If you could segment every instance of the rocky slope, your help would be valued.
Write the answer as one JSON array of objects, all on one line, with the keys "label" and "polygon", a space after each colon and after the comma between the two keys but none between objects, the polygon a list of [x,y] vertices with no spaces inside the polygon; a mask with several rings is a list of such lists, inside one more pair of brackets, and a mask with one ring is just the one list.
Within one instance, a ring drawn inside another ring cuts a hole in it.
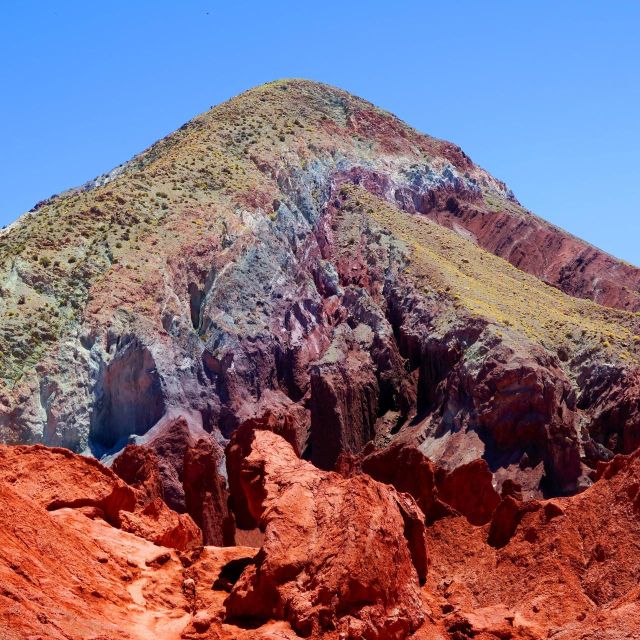
[{"label": "rocky slope", "polygon": [[[634,453],[600,465],[598,482],[578,496],[523,502],[513,486],[496,500],[487,493],[468,490],[486,483],[487,466],[476,464],[451,474],[431,464],[416,448],[397,446],[383,455],[412,459],[411,467],[397,467],[399,474],[380,483],[359,468],[390,470],[380,459],[352,458],[348,473],[325,472],[298,458],[290,444],[274,433],[245,429],[238,445],[246,450],[239,469],[243,494],[265,535],[260,548],[189,545],[183,549],[168,548],[143,530],[125,531],[126,515],[139,513],[136,499],[145,501],[139,487],[127,486],[101,464],[65,451],[38,447],[3,448],[0,487],[0,636],[8,640],[108,638],[112,640],[295,640],[303,637],[326,640],[467,640],[542,640],[548,638],[592,640],[635,638],[640,632],[637,547],[640,543],[638,516],[640,457]],[[155,475],[152,465],[139,465],[127,454],[138,479],[152,487]],[[419,506],[430,504],[429,515],[425,522]],[[416,487],[421,495],[414,501],[410,494]],[[421,483],[431,472],[436,481]]]},{"label": "rocky slope", "polygon": [[252,90],[200,116],[121,167],[83,187],[49,199],[2,232],[0,248],[1,294],[0,438],[7,443],[41,442],[101,455],[122,448],[129,439],[182,416],[193,431],[209,433],[222,444],[243,421],[277,415],[294,425],[299,450],[320,467],[331,468],[342,451],[358,452],[370,440],[382,445],[394,438],[415,442],[431,457],[453,467],[481,455],[499,478],[518,475],[533,493],[562,494],[587,485],[597,461],[634,449],[638,442],[638,367],[640,344],[640,271],[574,239],[523,209],[505,185],[481,170],[456,146],[418,133],[391,115],[340,90],[308,81],[275,82]]},{"label": "rocky slope", "polygon": [[506,186],[477,166],[456,146],[419,133],[389,114],[336,88],[288,79],[256,88],[194,119],[129,162],[90,183],[43,202],[0,234],[0,442],[20,446],[0,448],[0,583],[0,626],[6,638],[260,638],[395,639],[616,638],[637,636],[638,519],[636,481],[640,435],[640,271],[588,246],[523,209]]}]

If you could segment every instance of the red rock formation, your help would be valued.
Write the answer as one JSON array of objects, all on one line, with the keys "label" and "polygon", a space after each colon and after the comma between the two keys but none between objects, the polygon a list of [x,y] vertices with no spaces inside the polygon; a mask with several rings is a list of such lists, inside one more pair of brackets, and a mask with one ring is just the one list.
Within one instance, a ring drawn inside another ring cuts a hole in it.
[{"label": "red rock formation", "polygon": [[[199,565],[186,569],[174,551],[113,527],[100,518],[92,519],[84,515],[88,508],[63,508],[47,512],[45,505],[54,494],[98,496],[101,482],[92,467],[73,454],[59,455],[54,451],[49,459],[42,450],[26,448],[16,456],[2,449],[2,474],[0,486],[0,637],[4,640],[44,639],[49,640],[85,640],[89,638],[108,638],[112,640],[136,640],[192,638],[191,632],[204,631],[205,620],[217,622],[224,614],[223,601],[226,594],[211,590],[211,580],[229,560],[244,556],[252,550],[236,548],[213,552],[206,550],[196,558]],[[274,629],[267,624],[262,635],[227,626],[225,630],[216,622],[213,637],[223,640],[253,640]],[[33,469],[39,461],[45,472],[39,476],[26,477],[22,472]],[[42,504],[37,501],[37,487],[41,483],[46,494]],[[294,640],[295,634],[280,628],[281,637]],[[104,468],[105,478],[109,478],[109,470]]]},{"label": "red rock formation", "polygon": [[305,636],[335,629],[345,637],[373,639],[406,637],[421,625],[424,619],[419,583],[426,575],[423,517],[411,499],[362,475],[349,478],[321,471],[298,459],[289,445],[280,437],[265,431],[255,431],[250,444],[250,450],[242,465],[240,481],[250,513],[265,531],[265,542],[253,565],[247,567],[233,588],[225,603],[229,620],[287,618],[297,632]]},{"label": "red rock formation", "polygon": [[399,443],[395,443],[386,448],[373,452],[363,458],[360,464],[362,470],[378,481],[392,485],[400,492],[408,493],[413,497],[425,516],[427,524],[452,513],[451,509],[439,499],[436,483],[436,469],[434,464],[415,447]]},{"label": "red rock formation", "polygon": [[192,434],[187,420],[183,417],[179,417],[161,425],[160,429],[155,431],[145,446],[151,449],[156,455],[159,465],[159,469],[162,485],[162,494],[165,501],[171,508],[179,512],[185,512],[186,508],[183,481],[183,467],[186,454],[189,448],[195,444],[195,438]]},{"label": "red rock formation", "polygon": [[464,515],[471,524],[480,525],[488,523],[500,501],[500,497],[493,485],[493,475],[484,460],[478,459],[449,471],[434,464],[415,446],[398,442],[383,449],[371,452],[354,465],[380,482],[388,483],[399,491],[410,494],[424,513],[426,522],[430,524],[441,518],[458,514]]},{"label": "red rock formation", "polygon": [[430,604],[443,612],[440,624],[449,637],[526,638],[558,637],[564,640],[636,637],[640,631],[637,615],[640,610],[640,599],[636,581],[640,565],[635,549],[640,542],[638,523],[640,455],[617,456],[610,464],[601,466],[601,479],[584,492],[572,497],[522,503],[511,495],[506,496],[496,510],[490,527],[472,527],[463,517],[436,521],[427,531],[432,562],[428,587],[435,598]]},{"label": "red rock formation", "polygon": [[126,484],[112,471],[93,459],[79,456],[65,449],[49,448],[37,445],[30,447],[0,447],[0,481],[9,484],[14,491],[27,498],[49,511],[54,511],[65,508],[82,509],[92,517],[103,518],[112,525],[158,544],[183,549],[199,545],[203,542],[201,532],[189,516],[174,513],[158,496],[151,500],[147,497],[146,488],[131,487]]},{"label": "red rock formation", "polygon": [[144,506],[156,498],[162,498],[163,494],[162,479],[160,474],[157,456],[150,448],[134,445],[127,445],[123,450],[114,460],[110,469],[129,485],[137,489],[138,502]]},{"label": "red rock formation", "polygon": [[226,485],[218,470],[220,459],[218,449],[209,441],[201,439],[194,446],[187,449],[184,461],[183,482],[187,512],[191,515],[202,531],[204,544],[221,546],[234,544],[234,534],[235,528],[233,520],[228,511]]},{"label": "red rock formation", "polygon": [[[253,517],[266,529],[263,549],[209,547],[183,556],[142,539],[143,529],[120,530],[99,517],[105,505],[112,505],[112,518],[135,520],[142,512],[115,508],[114,495],[126,495],[132,509],[143,490],[126,486],[101,464],[61,450],[38,447],[0,448],[0,637],[15,640],[32,637],[73,640],[104,636],[118,640],[146,640],[150,638],[238,640],[297,640],[302,635],[319,640],[346,638],[402,638],[414,629],[413,640],[540,640],[547,638],[596,640],[640,637],[640,590],[637,585],[639,572],[640,454],[618,455],[609,464],[600,464],[596,484],[577,496],[522,503],[515,483],[504,481],[502,500],[488,525],[477,526],[452,511],[425,528],[414,501],[358,472],[353,458],[351,478],[319,470],[299,459],[279,435],[258,430],[249,444],[249,454],[241,470],[241,486]],[[452,485],[462,491],[461,504],[467,504],[471,485],[487,474],[483,463],[475,463],[453,473]],[[396,475],[410,489],[410,469],[417,468],[419,480],[430,467],[408,447],[393,454],[408,466]],[[425,577],[425,535],[431,556],[426,584],[420,589],[418,576]],[[373,467],[391,454],[387,450],[365,456]],[[130,459],[148,461],[149,457],[129,450]],[[437,492],[438,470],[431,477]],[[157,500],[147,504],[149,511],[156,508]]]},{"label": "red rock formation", "polygon": [[[547,490],[556,495],[575,491],[582,473],[577,427],[576,398],[570,382],[556,359],[543,349],[533,344],[525,346],[500,342],[492,344],[481,364],[463,359],[456,363],[436,387],[434,399],[437,408],[429,419],[430,432],[474,430],[484,445],[477,453],[486,458],[492,468],[507,467],[514,464],[534,469],[541,461],[545,469]],[[540,479],[533,473],[532,484]],[[531,486],[531,490],[542,488]]]},{"label": "red rock formation", "polygon": [[120,528],[152,542],[158,545],[182,550],[186,550],[193,547],[199,547],[203,541],[202,532],[189,514],[179,514],[169,508],[160,497],[149,502],[141,509],[134,512],[120,512]]},{"label": "red rock formation", "polygon": [[[179,514],[188,513],[201,530],[204,543],[219,546],[233,544],[234,534],[234,525],[227,508],[228,497],[225,480],[219,473],[222,454],[220,448],[209,439],[201,438],[196,440],[183,417],[169,422],[144,446],[128,445],[114,461],[113,470],[122,478],[137,489],[141,506],[149,509],[154,514],[159,506],[167,500]],[[156,507],[150,504],[155,501]]]},{"label": "red rock formation", "polygon": [[471,524],[482,525],[488,523],[500,501],[500,497],[493,485],[493,476],[485,460],[478,459],[447,472],[443,469],[439,469],[436,478],[437,490],[439,499],[466,517]]},{"label": "red rock formation", "polygon": [[109,469],[94,459],[80,456],[65,449],[36,445],[15,447],[0,446],[0,481],[7,483],[18,493],[34,501],[49,511],[65,508],[93,508],[112,524],[119,525],[121,511],[133,511],[136,505],[136,492],[123,482]]},{"label": "red rock formation", "polygon": [[295,419],[287,413],[269,411],[262,416],[245,421],[233,433],[225,450],[225,458],[229,488],[229,505],[235,516],[236,523],[240,529],[249,530],[256,528],[258,523],[251,513],[242,486],[241,480],[242,468],[244,460],[250,453],[254,430],[263,430],[272,432],[284,438],[292,447],[297,456],[301,455],[299,432]]}]

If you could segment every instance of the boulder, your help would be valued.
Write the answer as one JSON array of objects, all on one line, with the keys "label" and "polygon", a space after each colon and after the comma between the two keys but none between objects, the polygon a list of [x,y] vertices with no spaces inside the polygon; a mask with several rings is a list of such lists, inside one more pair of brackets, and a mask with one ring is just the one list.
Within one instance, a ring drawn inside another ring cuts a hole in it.
[{"label": "boulder", "polygon": [[267,619],[286,619],[298,634],[306,636],[336,629],[344,638],[375,640],[406,637],[421,625],[425,616],[419,585],[426,579],[427,561],[423,515],[411,497],[361,474],[347,479],[334,472],[325,472],[298,458],[285,440],[269,431],[256,431],[245,435],[244,444],[247,450],[239,475],[239,485],[244,494],[248,511],[265,532],[265,542],[255,559],[242,573],[225,602],[227,619],[251,623]]},{"label": "boulder", "polygon": [[[391,485],[399,491],[411,494],[425,515],[426,524],[430,524],[441,518],[458,513],[465,516],[470,523],[476,525],[484,525],[490,521],[493,513],[500,501],[500,497],[493,485],[493,475],[484,459],[478,459],[455,468],[450,471],[433,463],[415,446],[397,441],[386,448],[369,453],[359,463],[360,469],[377,480]],[[343,457],[341,464],[348,467],[348,460]]]},{"label": "boulder", "polygon": [[203,534],[189,514],[179,514],[172,510],[159,498],[155,498],[140,510],[133,512],[121,512],[121,529],[134,534],[155,544],[183,551],[192,548],[202,546],[203,540]]},{"label": "boulder", "polygon": [[162,479],[160,474],[157,456],[152,450],[146,447],[130,444],[114,459],[111,469],[130,486],[136,488],[137,502],[143,506],[156,498],[162,498],[163,494]]}]

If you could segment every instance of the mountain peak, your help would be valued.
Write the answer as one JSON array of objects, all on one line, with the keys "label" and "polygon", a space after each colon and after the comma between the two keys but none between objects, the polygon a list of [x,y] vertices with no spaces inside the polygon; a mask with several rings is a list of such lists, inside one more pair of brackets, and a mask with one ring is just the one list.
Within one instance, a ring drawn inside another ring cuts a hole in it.
[{"label": "mountain peak", "polygon": [[[45,202],[3,234],[0,263],[5,282],[0,310],[6,323],[0,340],[2,397],[0,437],[9,442],[43,441],[104,454],[135,434],[141,435],[176,412],[187,412],[196,426],[228,436],[239,423],[262,411],[267,397],[306,413],[314,402],[314,372],[337,366],[352,350],[367,352],[373,343],[398,335],[419,304],[429,320],[412,319],[448,344],[454,327],[469,325],[470,335],[455,349],[470,350],[479,330],[485,350],[496,341],[507,360],[525,352],[537,362],[549,357],[548,375],[568,386],[562,393],[585,392],[585,363],[611,366],[622,375],[638,358],[640,272],[559,230],[522,208],[506,186],[472,162],[457,145],[421,134],[385,111],[340,89],[307,80],[287,79],[256,87],[198,116],[106,176]],[[400,410],[405,421],[435,410],[435,397],[406,395],[393,385],[378,392],[385,407],[371,408],[374,414]],[[558,491],[576,485],[579,475],[575,460],[561,473],[548,452],[543,455],[548,481]],[[405,360],[421,359],[406,343],[389,347],[397,381]],[[362,355],[363,377],[383,375],[368,356]],[[329,465],[337,453],[312,446],[316,460]]]},{"label": "mountain peak", "polygon": [[[525,211],[508,189],[453,144],[420,133],[386,112],[339,89],[306,80],[281,80],[252,89],[197,117],[107,175],[42,203],[2,233],[0,247],[0,441],[12,444],[41,443],[88,454],[38,447],[0,448],[0,497],[11,511],[5,544],[13,555],[0,568],[39,602],[38,573],[28,580],[14,566],[33,567],[26,554],[45,559],[49,547],[25,547],[23,520],[56,542],[55,550],[70,559],[64,593],[54,593],[63,611],[76,611],[89,592],[106,620],[131,619],[144,637],[182,630],[191,638],[224,625],[233,637],[255,638],[255,630],[232,626],[276,619],[279,632],[315,637],[406,637],[424,623],[431,632],[512,637],[513,620],[526,618],[505,607],[460,608],[460,590],[450,590],[449,569],[471,586],[469,593],[503,593],[505,583],[523,594],[531,579],[521,560],[554,558],[544,566],[545,584],[564,597],[569,579],[574,599],[554,617],[537,616],[534,637],[546,637],[567,621],[599,625],[604,611],[616,623],[620,611],[607,606],[637,587],[636,566],[601,561],[616,556],[619,540],[637,550],[637,454],[624,457],[640,445],[640,272]],[[465,540],[464,558],[492,570],[472,578],[450,552]],[[617,573],[616,592],[594,593],[601,566]],[[199,546],[260,539],[261,553]],[[440,596],[424,585],[429,563],[427,544],[436,558]],[[59,625],[70,638],[97,629],[93,608],[81,631],[67,632],[69,615]],[[182,549],[190,571],[167,549],[153,552],[153,543]],[[385,553],[401,561],[380,571],[375,565]],[[93,580],[76,597],[79,574]],[[538,592],[527,606],[527,617],[541,603]],[[496,579],[496,557],[510,558]],[[606,523],[612,504],[622,522]],[[596,624],[584,617],[598,603]],[[442,618],[427,617],[425,603]],[[103,569],[87,570],[94,557]],[[212,566],[220,570],[212,590]],[[227,480],[219,473],[224,454]],[[577,547],[587,560],[575,562]]]}]

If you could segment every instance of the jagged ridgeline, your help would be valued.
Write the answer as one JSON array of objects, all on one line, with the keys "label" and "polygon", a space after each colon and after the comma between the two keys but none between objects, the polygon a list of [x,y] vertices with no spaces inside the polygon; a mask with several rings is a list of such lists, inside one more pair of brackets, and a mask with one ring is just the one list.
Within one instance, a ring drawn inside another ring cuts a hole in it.
[{"label": "jagged ridgeline", "polygon": [[255,88],[203,114],[109,174],[39,204],[0,234],[0,435],[3,442],[60,445],[101,456],[177,415],[225,440],[245,420],[276,416],[293,431],[299,452],[322,468],[331,468],[342,451],[357,453],[370,441],[380,446],[395,440],[417,443],[426,454],[452,469],[481,455],[499,480],[516,477],[530,492],[565,493],[587,485],[598,461],[639,445],[640,271],[563,232],[525,210],[505,185],[474,164],[459,147],[417,132],[392,115],[341,90],[308,81],[283,80]]}]

